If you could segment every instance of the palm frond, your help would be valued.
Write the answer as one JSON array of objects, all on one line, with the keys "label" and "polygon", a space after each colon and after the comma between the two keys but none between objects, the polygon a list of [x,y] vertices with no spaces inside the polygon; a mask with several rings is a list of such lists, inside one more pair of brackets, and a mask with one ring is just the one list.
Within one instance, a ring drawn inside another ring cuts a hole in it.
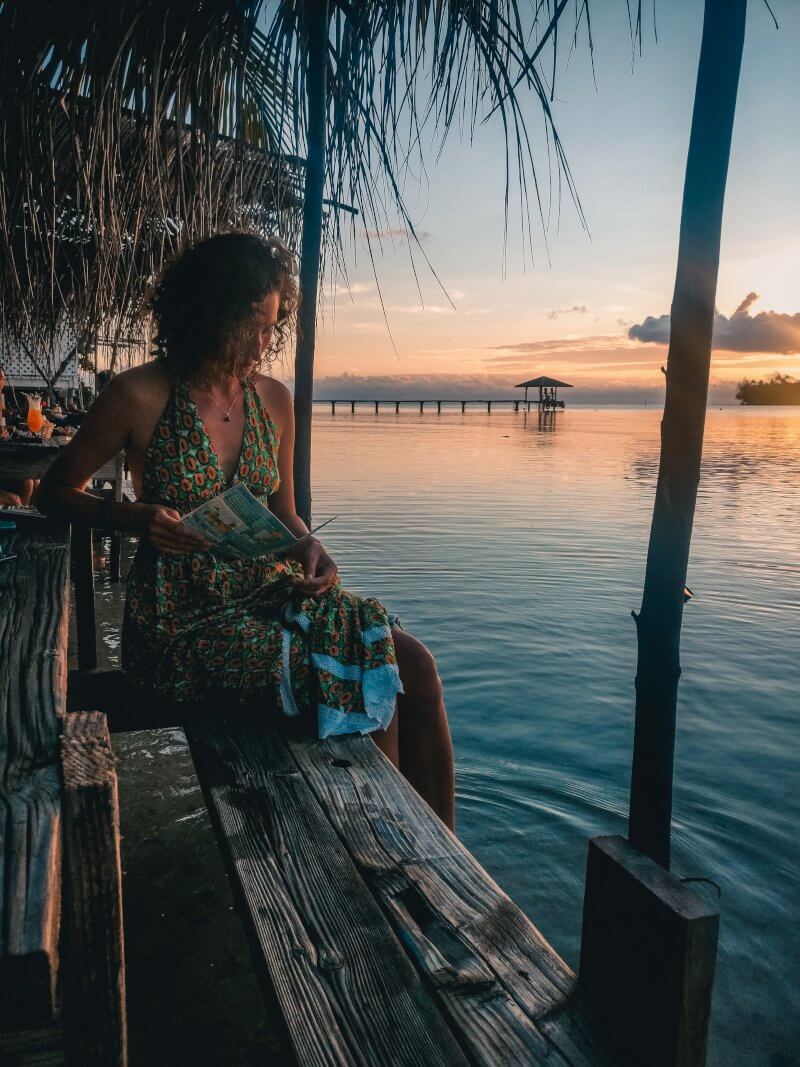
[{"label": "palm frond", "polygon": [[[0,5],[0,249],[4,264],[0,289],[0,331],[46,352],[66,325],[79,336],[91,336],[101,328],[132,333],[143,285],[179,243],[230,226],[277,231],[291,243],[298,243],[307,140],[306,75],[302,0],[78,0],[4,0]],[[564,187],[581,210],[552,112],[559,24],[571,18],[573,44],[582,24],[588,29],[588,0],[376,0],[329,0],[326,195],[330,205],[349,204],[355,210],[326,212],[324,250],[329,270],[344,273],[343,246],[357,225],[367,234],[401,226],[427,262],[404,192],[420,180],[452,131],[471,139],[493,114],[506,132],[504,209],[507,227],[514,185],[525,220],[532,197],[544,230]],[[538,149],[557,173],[545,188],[535,164]],[[531,138],[532,117],[545,118],[538,144]],[[553,58],[547,74],[542,64],[548,46]]]}]

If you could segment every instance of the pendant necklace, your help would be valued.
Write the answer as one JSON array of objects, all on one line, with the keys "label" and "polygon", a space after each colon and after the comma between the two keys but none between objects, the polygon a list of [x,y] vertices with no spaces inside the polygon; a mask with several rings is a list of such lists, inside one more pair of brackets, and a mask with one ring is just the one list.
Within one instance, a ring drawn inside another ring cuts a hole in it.
[{"label": "pendant necklace", "polygon": [[232,421],[230,413],[239,396],[239,391],[238,387],[236,393],[227,411],[223,408],[209,391],[204,389],[202,390],[212,401],[215,405],[223,414],[223,421],[228,422]]}]

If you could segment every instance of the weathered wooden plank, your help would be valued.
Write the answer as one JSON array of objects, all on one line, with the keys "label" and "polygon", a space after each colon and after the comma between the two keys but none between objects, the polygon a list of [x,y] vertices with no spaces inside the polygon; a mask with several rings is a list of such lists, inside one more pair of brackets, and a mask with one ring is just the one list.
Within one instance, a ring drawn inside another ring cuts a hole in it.
[{"label": "weathered wooden plank", "polygon": [[252,718],[208,715],[186,724],[186,732],[201,784],[241,899],[244,915],[256,944],[262,969],[267,969],[278,996],[299,1061],[305,1065],[328,1064],[400,1065],[463,1064],[467,1061],[397,939],[278,734]]},{"label": "weathered wooden plank", "polygon": [[[576,1000],[576,977],[528,919],[367,738],[317,740],[293,737],[288,743],[311,788],[420,967],[432,983],[446,1016],[457,1030],[471,1058],[484,1063],[498,1063],[498,1054],[491,1043],[511,1039],[526,1042],[527,1056],[518,1062],[568,1062],[574,1065],[608,1062]],[[484,974],[491,990],[490,1012],[476,995],[473,1003],[447,983],[448,968],[457,990],[460,974]]]},{"label": "weathered wooden plank", "polygon": [[0,1031],[0,1064],[4,1067],[61,1067],[64,1063],[63,1030],[59,1019],[24,1030]]},{"label": "weathered wooden plank", "polygon": [[51,533],[19,534],[12,537],[9,552],[18,558],[0,568],[0,1015],[20,1025],[47,1019],[55,1008],[60,902],[60,782],[57,769],[58,736],[65,703],[66,675],[68,551],[64,540]]},{"label": "weathered wooden plank", "polygon": [[63,813],[64,865],[64,1019],[67,1062],[82,1066],[124,1067],[127,1061],[124,956],[118,789],[115,763],[105,716],[99,712],[81,712],[67,715],[61,743],[61,762],[64,782]]}]

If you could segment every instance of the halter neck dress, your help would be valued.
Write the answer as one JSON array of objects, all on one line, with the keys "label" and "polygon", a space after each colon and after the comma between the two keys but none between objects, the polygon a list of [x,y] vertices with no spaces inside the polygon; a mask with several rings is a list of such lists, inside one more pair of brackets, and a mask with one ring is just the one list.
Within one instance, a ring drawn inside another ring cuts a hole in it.
[{"label": "halter neck dress", "polygon": [[[197,701],[220,694],[238,703],[262,696],[286,716],[304,716],[321,736],[386,729],[394,712],[397,694],[402,692],[390,626],[397,621],[377,599],[360,597],[341,588],[338,576],[332,589],[316,597],[304,597],[291,589],[293,577],[304,574],[300,563],[271,555],[245,560],[226,560],[209,551],[174,556],[159,553],[149,542],[140,541],[129,574],[122,638],[122,666],[134,682],[169,701]],[[141,501],[173,508],[183,515],[226,488],[228,484],[185,381],[175,383],[148,449],[144,465]],[[265,499],[279,488],[278,458],[279,434],[254,385],[244,380],[245,424],[238,466],[231,482],[245,482],[255,495]]]}]

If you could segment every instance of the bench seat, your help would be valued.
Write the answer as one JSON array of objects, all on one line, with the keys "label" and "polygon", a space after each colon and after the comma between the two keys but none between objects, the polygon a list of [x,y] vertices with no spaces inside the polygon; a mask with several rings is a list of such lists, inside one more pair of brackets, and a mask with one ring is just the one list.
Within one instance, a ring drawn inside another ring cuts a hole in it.
[{"label": "bench seat", "polygon": [[160,707],[131,690],[121,672],[91,672],[73,678],[68,707],[94,706],[107,713],[111,730],[180,725],[184,730],[250,940],[257,969],[277,995],[298,1062],[304,1065],[481,1064],[609,1064],[576,995],[576,977],[531,923],[366,736],[316,740],[274,720],[265,710],[204,705]]}]

